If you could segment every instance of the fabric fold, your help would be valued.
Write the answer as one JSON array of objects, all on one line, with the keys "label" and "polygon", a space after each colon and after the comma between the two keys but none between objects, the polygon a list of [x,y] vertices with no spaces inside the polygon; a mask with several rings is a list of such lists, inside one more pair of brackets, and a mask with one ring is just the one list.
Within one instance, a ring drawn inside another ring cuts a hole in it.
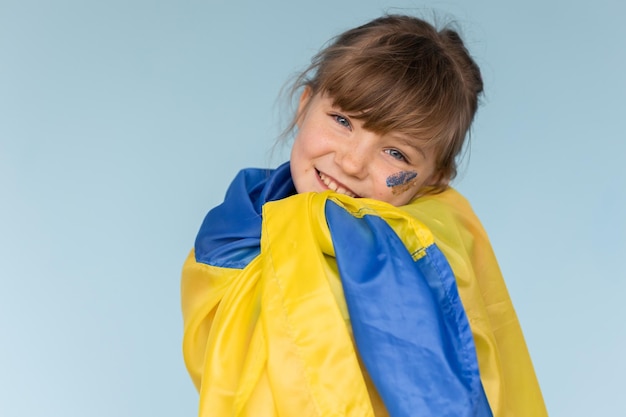
[{"label": "fabric fold", "polygon": [[[194,248],[184,265],[181,290],[184,324],[183,353],[190,374],[200,393],[200,416],[409,416],[546,416],[543,402],[517,320],[486,235],[466,201],[452,189],[436,196],[422,197],[399,209],[378,201],[352,198],[331,192],[294,195],[288,163],[275,170],[243,170],[231,184],[224,203],[209,212],[202,225]],[[492,316],[499,306],[507,310],[508,322]]]},{"label": "fabric fold", "polygon": [[471,330],[458,295],[454,276],[445,258],[430,238],[417,247],[407,248],[402,241],[381,217],[369,214],[361,218],[352,216],[349,211],[330,202],[326,207],[327,218],[333,238],[338,266],[351,319],[352,327],[359,352],[391,415],[408,417],[417,414],[424,416],[492,416],[482,387]]}]

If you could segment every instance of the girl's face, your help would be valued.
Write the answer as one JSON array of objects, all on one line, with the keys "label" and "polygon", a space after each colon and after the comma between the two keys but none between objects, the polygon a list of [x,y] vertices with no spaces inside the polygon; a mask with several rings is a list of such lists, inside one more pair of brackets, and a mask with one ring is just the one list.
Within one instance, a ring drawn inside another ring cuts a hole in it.
[{"label": "girl's face", "polygon": [[298,131],[292,149],[290,161],[292,178],[298,193],[332,190],[336,192],[354,197],[370,198],[386,202],[396,206],[407,204],[423,186],[431,185],[434,174],[434,150],[421,147],[415,139],[393,132],[383,135],[364,129],[361,121],[335,107],[331,98],[318,94],[311,97],[307,89],[302,95],[298,112]]}]

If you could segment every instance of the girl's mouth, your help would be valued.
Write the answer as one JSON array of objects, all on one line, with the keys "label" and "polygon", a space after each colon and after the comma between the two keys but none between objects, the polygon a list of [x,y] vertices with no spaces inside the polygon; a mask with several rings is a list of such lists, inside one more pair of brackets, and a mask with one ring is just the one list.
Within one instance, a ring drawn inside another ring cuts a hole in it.
[{"label": "girl's mouth", "polygon": [[346,187],[342,184],[337,182],[337,181],[330,177],[317,170],[316,171],[318,177],[323,184],[329,189],[335,192],[349,196],[354,198],[358,198],[358,195],[351,190]]}]

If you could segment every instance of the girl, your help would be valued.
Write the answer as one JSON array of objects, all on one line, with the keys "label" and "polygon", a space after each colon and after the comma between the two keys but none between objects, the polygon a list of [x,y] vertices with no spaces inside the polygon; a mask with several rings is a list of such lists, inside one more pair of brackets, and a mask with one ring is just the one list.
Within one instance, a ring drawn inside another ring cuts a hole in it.
[{"label": "girl", "polygon": [[487,236],[466,200],[448,185],[456,173],[456,161],[476,110],[482,84],[480,72],[455,30],[438,30],[416,17],[388,15],[344,33],[314,58],[310,67],[297,79],[293,90],[302,92],[291,128],[296,131],[290,161],[274,170],[245,169],[233,180],[223,203],[207,214],[183,269],[182,294],[184,325],[183,350],[187,368],[200,394],[200,416],[545,416],[546,412],[523,337]]}]

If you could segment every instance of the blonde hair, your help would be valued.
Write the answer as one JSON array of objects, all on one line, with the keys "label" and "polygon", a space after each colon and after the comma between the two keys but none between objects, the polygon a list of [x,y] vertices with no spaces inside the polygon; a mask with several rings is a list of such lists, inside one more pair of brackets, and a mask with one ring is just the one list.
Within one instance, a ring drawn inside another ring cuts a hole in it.
[{"label": "blonde hair", "polygon": [[[302,87],[310,89],[312,94],[325,94],[332,98],[334,105],[364,121],[364,128],[380,133],[399,131],[435,148],[437,178],[432,191],[442,191],[457,174],[456,158],[461,150],[478,106],[478,98],[484,88],[479,68],[469,54],[457,32],[449,28],[438,30],[428,22],[414,17],[401,15],[386,15],[339,35],[326,47],[313,57],[311,65],[295,79],[290,92],[295,95]],[[286,131],[291,133],[297,125],[296,115]]]}]

